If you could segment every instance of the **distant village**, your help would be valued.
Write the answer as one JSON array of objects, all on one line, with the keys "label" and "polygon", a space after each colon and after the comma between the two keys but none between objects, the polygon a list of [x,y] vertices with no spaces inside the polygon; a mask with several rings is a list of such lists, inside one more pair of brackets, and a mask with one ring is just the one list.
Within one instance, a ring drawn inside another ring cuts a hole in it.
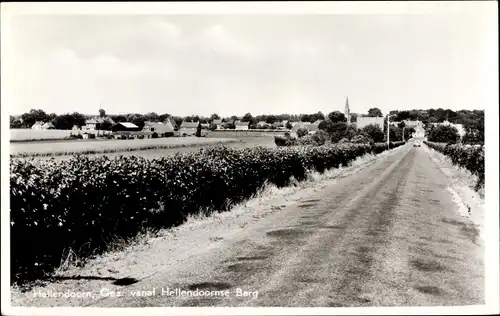
[{"label": "distant village", "polygon": [[[311,123],[312,114],[308,119],[310,121],[272,120],[256,120],[256,118],[244,116],[237,119],[234,115],[231,119],[214,118],[209,120],[194,120],[183,119],[180,123],[171,116],[167,117],[160,121],[145,121],[142,127],[132,122],[116,122],[101,109],[98,115],[86,119],[83,125],[74,124],[70,131],[73,137],[86,139],[100,137],[121,139],[128,138],[184,137],[189,136],[206,136],[211,131],[247,131],[288,132],[295,135],[299,129],[306,129],[310,135],[320,130],[320,123],[329,119],[333,113],[348,125],[354,125],[358,130],[370,125],[375,125],[384,131],[384,123],[386,119],[378,108],[375,114],[361,115],[350,112],[349,100],[346,98],[344,113],[337,111],[333,112],[326,117],[320,112]],[[403,126],[415,130],[412,136],[424,137],[426,125],[445,125],[454,126],[458,131],[461,137],[466,134],[463,124],[452,123],[447,120],[440,122],[424,122],[420,120],[407,119],[398,121],[390,121],[391,126]],[[52,122],[36,121],[30,128],[34,130],[44,130],[57,129]]]}]

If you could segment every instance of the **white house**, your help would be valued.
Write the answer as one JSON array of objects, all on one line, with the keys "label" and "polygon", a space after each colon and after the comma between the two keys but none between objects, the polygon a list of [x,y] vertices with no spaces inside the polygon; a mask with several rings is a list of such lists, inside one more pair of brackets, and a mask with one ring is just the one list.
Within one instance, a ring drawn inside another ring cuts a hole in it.
[{"label": "white house", "polygon": [[43,129],[44,122],[40,121],[36,121],[38,122],[34,122],[36,123],[32,125],[31,129],[38,130],[43,130],[44,128]]},{"label": "white house", "polygon": [[180,135],[185,136],[192,136],[196,135],[197,127],[198,129],[199,122],[188,122],[184,121],[181,123],[180,130]]},{"label": "white house", "polygon": [[371,124],[376,125],[378,125],[383,131],[384,129],[384,117],[362,117],[358,116],[356,119],[356,127],[357,129],[361,129],[366,126]]},{"label": "white house", "polygon": [[217,129],[221,129],[222,121],[221,119],[214,119],[212,122],[212,124],[216,126]]},{"label": "white house", "polygon": [[234,121],[236,122],[234,122],[235,128],[235,130],[248,130],[249,128],[249,122]]}]

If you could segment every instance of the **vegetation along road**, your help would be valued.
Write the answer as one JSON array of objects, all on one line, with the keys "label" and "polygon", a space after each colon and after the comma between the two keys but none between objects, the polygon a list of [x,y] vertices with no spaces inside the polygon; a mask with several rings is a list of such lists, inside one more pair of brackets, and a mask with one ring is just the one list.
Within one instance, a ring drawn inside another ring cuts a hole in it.
[{"label": "vegetation along road", "polygon": [[[189,234],[176,236],[173,241],[156,244],[136,255],[126,254],[127,259],[136,263],[120,277],[136,278],[128,285],[117,285],[105,270],[99,277],[55,283],[44,289],[63,290],[93,291],[93,298],[37,298],[33,305],[44,306],[82,305],[102,307],[167,306],[287,306],[302,307],[468,305],[484,304],[484,286],[483,245],[472,222],[460,215],[451,195],[447,190],[447,178],[436,168],[425,149],[408,144],[347,175],[300,196],[277,211],[267,213],[243,224],[241,229],[234,229],[226,222],[215,228],[198,227]],[[212,291],[209,296],[198,297],[177,295],[176,289]],[[139,296],[136,291],[144,291]]]}]

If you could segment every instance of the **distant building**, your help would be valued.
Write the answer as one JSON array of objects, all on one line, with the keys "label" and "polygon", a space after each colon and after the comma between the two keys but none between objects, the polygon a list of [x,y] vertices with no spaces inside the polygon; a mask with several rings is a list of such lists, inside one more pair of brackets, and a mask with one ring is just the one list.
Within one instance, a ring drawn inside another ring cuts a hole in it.
[{"label": "distant building", "polygon": [[372,124],[377,125],[383,130],[384,130],[384,117],[362,117],[358,116],[356,119],[356,127],[357,129],[361,129],[368,125]]},{"label": "distant building", "polygon": [[345,112],[344,114],[347,120],[347,124],[349,125],[351,121],[350,110],[349,106],[348,97],[346,97]]},{"label": "distant building", "polygon": [[214,119],[212,122],[212,124],[216,126],[216,129],[221,129],[222,121],[221,119]]},{"label": "distant building", "polygon": [[40,121],[36,121],[38,122],[34,122],[36,123],[32,125],[31,129],[37,130],[41,130],[45,128],[43,128],[44,122]]},{"label": "distant building", "polygon": [[55,126],[50,122],[46,122],[48,123],[43,124],[42,128],[46,130],[51,129],[55,129]]},{"label": "distant building", "polygon": [[174,128],[170,122],[166,121],[165,123],[151,122],[147,122],[144,127],[142,131],[145,132],[151,133],[155,133],[160,137],[167,137],[174,136]]},{"label": "distant building", "polygon": [[235,130],[248,130],[249,128],[249,122],[234,121],[236,122],[234,122],[235,128]]},{"label": "distant building", "polygon": [[257,124],[257,128],[264,129],[262,128],[267,128],[269,124],[264,121],[259,121]]},{"label": "distant building", "polygon": [[180,134],[183,136],[192,136],[196,135],[197,127],[198,129],[199,122],[188,122],[184,121],[181,123],[180,130]]},{"label": "distant building", "polygon": [[128,122],[121,122],[114,124],[112,127],[112,131],[115,132],[136,132],[141,130],[138,126],[132,123]]},{"label": "distant building", "polygon": [[443,125],[446,126],[452,126],[456,128],[460,137],[462,138],[466,133],[466,131],[462,124],[458,124],[452,123],[446,120],[444,122],[440,123],[429,123],[435,126]]},{"label": "distant building", "polygon": [[415,128],[414,126],[415,130],[415,134],[414,132],[413,137],[415,137],[420,138],[425,136],[425,130],[422,125],[417,125]]},{"label": "distant building", "polygon": [[77,125],[75,125],[72,127],[71,134],[72,135],[80,135],[81,133],[81,127]]},{"label": "distant building", "polygon": [[422,122],[418,120],[413,121],[409,120],[403,120],[405,121],[401,121],[405,123],[405,127],[410,127],[417,128],[415,127],[419,126],[423,127],[423,122]]}]

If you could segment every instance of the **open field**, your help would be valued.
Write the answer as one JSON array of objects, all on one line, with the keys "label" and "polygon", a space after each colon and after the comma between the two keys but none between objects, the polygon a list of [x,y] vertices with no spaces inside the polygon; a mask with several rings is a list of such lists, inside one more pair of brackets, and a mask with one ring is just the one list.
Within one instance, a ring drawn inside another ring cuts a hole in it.
[{"label": "open field", "polygon": [[[184,153],[197,152],[201,148],[221,143],[222,142],[230,148],[237,149],[250,148],[260,146],[271,148],[276,147],[273,137],[251,137],[229,138],[215,138],[210,136],[206,138],[177,138],[175,139],[189,141],[195,139],[203,141],[195,145],[187,146],[180,146],[168,148],[156,148],[144,150],[124,151],[115,150],[114,152],[100,153],[89,153],[88,156],[100,156],[105,155],[110,157],[123,155],[124,156],[138,156],[151,159],[158,158],[179,153]],[[63,148],[69,143],[77,143],[79,147],[83,143],[88,143],[103,142],[103,140],[69,140],[67,141],[46,141],[29,144],[11,144],[11,153],[14,154],[13,147],[25,148],[26,146],[35,145],[39,148],[41,147],[54,148]],[[57,160],[65,160],[70,159],[73,155],[60,155],[54,156],[46,155],[44,156],[38,156],[39,159],[49,159],[54,158]],[[124,140],[114,141],[123,144]],[[138,140],[143,144],[145,140]]]},{"label": "open field", "polygon": [[71,130],[44,130],[22,129],[10,129],[10,141],[19,141],[42,140],[50,140],[63,139],[70,136]]},{"label": "open field", "polygon": [[237,142],[239,140],[227,138],[222,139],[216,138],[202,138],[189,137],[185,138],[166,138],[150,139],[118,140],[89,140],[85,141],[79,140],[75,141],[43,142],[21,143],[10,143],[11,155],[15,157],[40,157],[61,156],[79,154],[98,154],[135,151],[141,150],[178,148],[187,147],[196,147],[213,144]]}]

